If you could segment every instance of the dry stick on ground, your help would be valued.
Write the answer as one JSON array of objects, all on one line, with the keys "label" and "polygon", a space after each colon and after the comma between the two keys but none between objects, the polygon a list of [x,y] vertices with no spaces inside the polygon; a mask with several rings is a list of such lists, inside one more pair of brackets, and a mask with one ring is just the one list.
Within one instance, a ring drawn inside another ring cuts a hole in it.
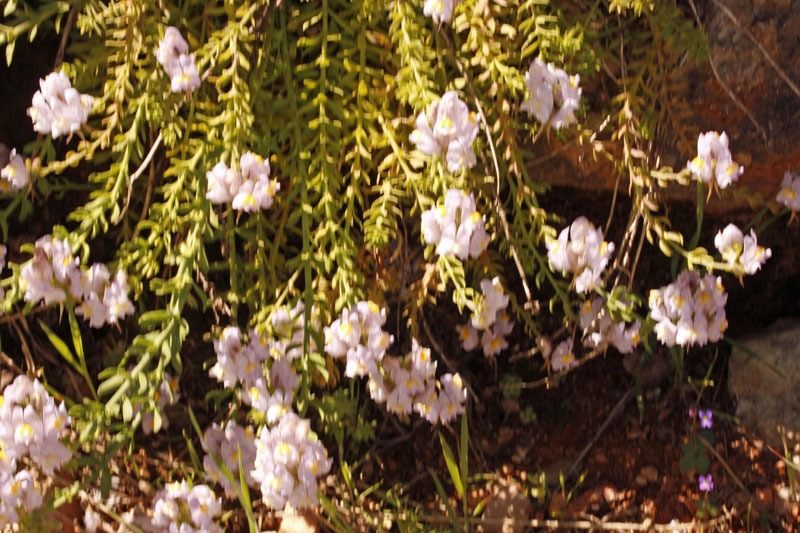
[{"label": "dry stick on ground", "polygon": [[[729,520],[724,515],[711,520],[700,522],[690,522],[666,524],[653,524],[651,518],[642,523],[604,522],[598,519],[590,520],[525,519],[503,518],[470,518],[471,524],[493,529],[509,527],[515,530],[525,528],[533,528],[553,530],[564,530],[571,529],[575,530],[604,531],[664,531],[668,532],[683,531],[711,531],[715,528],[723,526]],[[406,513],[386,512],[378,513],[370,512],[360,509],[360,511],[374,519],[388,519],[395,521],[411,518]],[[447,515],[417,514],[413,516],[423,522],[448,524],[452,521]],[[343,506],[337,506],[341,512],[348,512]]]},{"label": "dry stick on ground", "polygon": [[568,478],[576,472],[580,463],[610,425],[623,411],[626,404],[633,396],[635,392],[635,387],[630,387],[611,411],[606,419],[593,438],[584,448],[565,474],[565,478]]},{"label": "dry stick on ground", "polygon": [[[716,68],[710,49],[709,48],[708,60],[715,78],[728,95],[731,100],[735,103],[737,107],[744,112],[760,134],[765,142],[767,141],[767,134],[763,127],[758,122],[746,106],[742,103],[725,82],[723,82]],[[704,26],[701,21],[695,5],[694,0],[689,0],[690,5],[697,21],[699,27],[705,32]],[[717,2],[717,0],[711,0],[718,6],[726,10],[726,8]],[[738,23],[734,16],[734,22]],[[763,49],[762,51],[766,53]]]},{"label": "dry stick on ground", "polygon": [[471,79],[466,70],[458,58],[454,45],[448,34],[440,23],[438,30],[448,47],[459,71],[466,81],[469,92],[478,110],[479,118],[488,141],[494,166],[496,181],[496,187],[494,191],[494,205],[500,217],[506,239],[514,262],[521,280],[527,301],[526,307],[531,313],[536,309],[523,267],[517,253],[515,244],[512,240],[506,215],[500,197],[501,174],[494,141],[489,128],[488,122],[480,101],[477,97]]},{"label": "dry stick on ground", "polygon": [[720,462],[733,479],[740,489],[746,493],[751,500],[753,500],[752,496],[739,478],[717,450],[703,437],[701,435],[697,435],[697,437],[704,445]]}]

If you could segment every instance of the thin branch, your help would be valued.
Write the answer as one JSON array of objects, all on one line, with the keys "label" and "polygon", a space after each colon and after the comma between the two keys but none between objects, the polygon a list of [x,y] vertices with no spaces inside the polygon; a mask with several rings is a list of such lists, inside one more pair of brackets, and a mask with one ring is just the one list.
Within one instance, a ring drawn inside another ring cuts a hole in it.
[{"label": "thin branch", "polygon": [[149,165],[157,150],[160,146],[163,138],[161,131],[156,140],[145,158],[135,172],[130,176],[126,200],[125,204],[120,214],[114,222],[115,225],[119,224],[127,211],[130,203],[133,186],[135,182],[141,175]]},{"label": "thin branch", "polygon": [[74,23],[77,13],[77,4],[74,4],[70,10],[64,26],[59,48],[56,57],[52,71],[57,71],[63,60],[68,39],[72,26]]}]

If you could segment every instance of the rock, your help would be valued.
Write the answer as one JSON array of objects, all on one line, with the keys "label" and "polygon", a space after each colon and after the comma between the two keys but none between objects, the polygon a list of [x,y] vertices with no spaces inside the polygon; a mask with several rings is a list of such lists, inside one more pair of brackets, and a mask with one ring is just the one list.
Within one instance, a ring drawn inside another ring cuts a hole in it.
[{"label": "rock", "polygon": [[756,489],[755,494],[756,504],[757,508],[763,511],[768,513],[772,510],[773,504],[773,493],[770,487],[764,487]]},{"label": "rock", "polygon": [[659,474],[658,470],[653,465],[648,465],[643,467],[640,472],[642,476],[646,478],[648,482],[654,483],[658,480]]},{"label": "rock", "polygon": [[[760,356],[760,360],[737,348],[733,350],[729,365],[728,385],[732,395],[737,401],[736,416],[742,420],[745,426],[759,434],[776,449],[784,449],[778,429],[779,425],[785,429],[790,450],[796,450],[800,443],[800,418],[797,414],[800,410],[800,373],[800,320],[781,320],[761,333],[740,341]],[[778,369],[785,377],[778,375],[771,367]]]},{"label": "rock", "polygon": [[521,533],[525,528],[525,524],[528,514],[529,500],[524,494],[519,485],[515,483],[511,483],[508,487],[502,487],[486,506],[483,516],[483,518],[493,520],[502,520],[501,525],[487,525],[484,530],[485,532],[512,533]]},{"label": "rock", "polygon": [[571,501],[567,507],[567,513],[571,516],[576,516],[582,513],[596,513],[607,504],[613,502],[616,496],[616,491],[610,484],[604,484],[585,491]]},{"label": "rock", "polygon": [[316,533],[319,529],[318,525],[313,518],[313,513],[306,511],[299,511],[287,505],[284,511],[280,527],[277,533]]},{"label": "rock", "polygon": [[[665,132],[654,140],[661,164],[679,170],[696,154],[696,133],[714,130],[728,132],[733,158],[746,168],[736,187],[741,194],[734,199],[734,194],[712,197],[707,211],[730,212],[751,199],[774,199],[786,169],[800,169],[800,138],[795,133],[800,114],[799,99],[744,31],[748,31],[764,47],[784,73],[796,85],[800,84],[800,63],[796,59],[800,53],[800,0],[723,0],[736,22],[714,1],[696,2],[708,42],[708,50],[722,82],[728,86],[753,116],[763,130],[763,135],[731,98],[716,78],[707,60],[696,64],[689,60],[682,66],[680,78],[688,82],[675,95],[674,102],[688,102],[691,118],[682,121],[685,126],[696,128],[696,132],[687,131],[681,149],[668,120]],[[548,143],[540,141],[529,169],[554,184],[580,188],[614,190],[618,174],[604,157],[593,157],[591,143],[572,143],[567,146],[551,138]],[[693,202],[695,187],[671,187],[664,195]],[[583,80],[585,96],[591,89],[589,79]]]}]

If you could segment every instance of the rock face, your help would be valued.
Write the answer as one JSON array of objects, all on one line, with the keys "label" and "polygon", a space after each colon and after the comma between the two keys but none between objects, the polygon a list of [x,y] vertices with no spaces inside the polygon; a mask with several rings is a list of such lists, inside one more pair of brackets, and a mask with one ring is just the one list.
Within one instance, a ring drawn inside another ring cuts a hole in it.
[{"label": "rock face", "polygon": [[[730,360],[728,382],[730,391],[737,401],[736,414],[746,426],[765,438],[777,450],[783,451],[782,443],[778,427],[784,427],[792,454],[800,453],[800,320],[781,320],[761,333],[741,341],[761,357],[761,361],[742,350],[734,349]],[[784,373],[783,377],[777,374],[769,365]]]},{"label": "rock face", "polygon": [[[708,209],[718,212],[730,211],[750,199],[774,199],[786,170],[800,171],[800,136],[795,134],[800,120],[800,99],[749,37],[748,33],[763,47],[790,81],[800,88],[800,0],[695,0],[708,41],[708,51],[721,80],[747,109],[759,125],[758,130],[746,113],[737,106],[717,79],[707,61],[696,65],[687,63],[683,70],[687,82],[681,96],[692,105],[693,115],[690,121],[700,131],[727,131],[734,159],[746,168],[736,187],[740,190],[739,196],[725,195],[720,199],[714,194]],[[536,151],[538,159],[529,164],[529,172],[548,183],[592,189],[614,190],[617,177],[611,166],[602,158],[594,159],[590,146],[563,146],[557,142],[541,142]],[[681,153],[673,142],[664,147],[659,141],[661,163],[680,170],[696,152],[696,141],[690,153]],[[694,202],[694,188],[671,187],[666,196]],[[628,188],[622,179],[621,191]]]}]

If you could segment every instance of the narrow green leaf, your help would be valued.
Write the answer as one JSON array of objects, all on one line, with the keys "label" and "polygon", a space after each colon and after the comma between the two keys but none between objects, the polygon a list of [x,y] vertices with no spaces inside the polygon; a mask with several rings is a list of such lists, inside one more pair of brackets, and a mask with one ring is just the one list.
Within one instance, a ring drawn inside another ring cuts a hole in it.
[{"label": "narrow green leaf", "polygon": [[464,498],[464,489],[457,465],[453,453],[440,431],[438,434],[445,458],[446,464],[451,477],[458,493],[461,498]]},{"label": "narrow green leaf", "polygon": [[38,322],[40,326],[44,331],[49,340],[55,349],[61,354],[64,359],[80,373],[83,373],[80,365],[64,341],[59,337],[46,325],[40,320]]},{"label": "narrow green leaf", "polygon": [[445,505],[452,524],[454,529],[460,531],[463,529],[457,519],[455,512],[449,500],[442,484],[435,472],[429,467],[428,471],[432,477],[437,489],[440,498]]}]

